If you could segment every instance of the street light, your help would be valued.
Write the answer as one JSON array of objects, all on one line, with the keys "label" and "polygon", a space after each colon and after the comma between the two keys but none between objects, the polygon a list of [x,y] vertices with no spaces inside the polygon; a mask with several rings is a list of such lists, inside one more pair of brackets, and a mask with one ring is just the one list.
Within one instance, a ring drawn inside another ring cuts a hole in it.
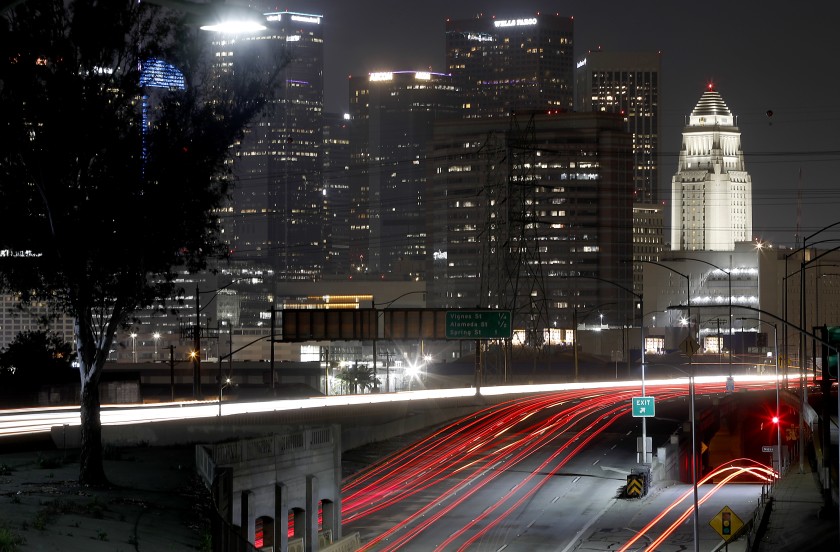
[{"label": "street light", "polygon": [[[809,337],[816,342],[818,342],[836,351],[839,357],[840,352],[837,348],[822,337],[808,331],[801,327],[797,327],[776,315],[758,308],[744,305],[740,308],[759,313],[782,323],[785,327],[795,329],[800,335],[800,340],[804,340],[804,338]],[[802,469],[802,455],[804,451],[804,446],[800,446],[800,469]],[[840,392],[837,395],[837,402],[838,412],[840,412]],[[804,402],[800,408],[800,424],[802,424],[802,416],[801,412],[805,406]],[[670,306],[667,308],[677,310],[683,308],[680,306]],[[840,496],[840,479],[838,479],[838,493]],[[838,470],[840,470],[840,455],[838,455]],[[800,444],[803,441],[802,432],[800,432]],[[838,521],[840,521],[840,509],[838,509]],[[827,495],[825,499],[830,499]]]},{"label": "street light", "polygon": [[728,358],[729,370],[729,381],[731,381],[732,375],[732,342],[733,337],[732,320],[732,270],[731,266],[732,262],[732,257],[730,254],[730,268],[728,271],[708,261],[701,259],[686,257],[675,258],[671,260],[692,261],[697,261],[708,265],[726,274],[728,278],[728,315],[729,319],[728,332],[730,339]]},{"label": "street light", "polygon": [[[697,481],[696,426],[694,407],[694,371],[691,359],[692,355],[688,355],[690,371],[689,379],[690,387],[690,417],[692,428],[692,466],[693,506],[693,532],[695,552],[699,552],[699,507]],[[687,299],[686,308],[687,312],[688,332],[688,336],[685,341],[689,348],[692,337],[691,322],[691,303],[690,276],[680,272],[667,265],[654,261],[638,260],[635,262],[651,264],[664,268],[686,279]]]},{"label": "street light", "polygon": [[135,365],[137,363],[136,344],[136,342],[137,334],[132,332],[130,335],[130,337],[132,341],[132,361]]},{"label": "street light", "polygon": [[162,335],[158,332],[154,332],[153,334],[154,346],[154,360],[158,360],[158,343],[161,336]]},{"label": "street light", "polygon": [[259,12],[246,6],[230,5],[220,1],[213,1],[201,3],[187,0],[147,0],[148,3],[170,8],[190,15],[201,30],[229,34],[255,32],[267,29],[263,23],[265,19]]},{"label": "street light", "polygon": [[[646,346],[644,318],[645,314],[643,296],[626,287],[609,280],[598,277],[585,275],[578,275],[577,278],[593,279],[599,281],[612,285],[634,296],[639,302],[640,321],[641,359],[641,392],[642,396],[646,396],[645,372],[646,366],[645,352]],[[575,381],[577,381],[578,370],[577,335],[577,310],[575,307],[574,314],[574,326],[573,338],[575,371]],[[647,464],[647,446],[646,417],[642,417],[642,441],[641,454],[642,464]]]},{"label": "street light", "polygon": [[772,324],[759,318],[749,317],[739,317],[739,320],[754,320],[765,324],[772,325],[774,332],[775,382],[776,406],[774,420],[777,432],[777,460],[778,472],[780,476],[782,470],[781,455],[780,413],[779,368],[778,347],[777,324]]},{"label": "street light", "polygon": [[221,417],[222,413],[223,389],[227,387],[231,386],[232,381],[230,377],[228,377],[224,379],[224,382],[220,381],[219,390],[219,407],[218,416]]}]

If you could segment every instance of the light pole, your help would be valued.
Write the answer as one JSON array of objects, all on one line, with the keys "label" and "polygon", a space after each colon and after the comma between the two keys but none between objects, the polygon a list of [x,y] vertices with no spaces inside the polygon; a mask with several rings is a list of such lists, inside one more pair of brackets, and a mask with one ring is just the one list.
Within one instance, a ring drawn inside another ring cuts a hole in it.
[{"label": "light pole", "polygon": [[759,318],[749,317],[739,317],[739,320],[754,320],[772,326],[774,331],[775,383],[775,390],[776,406],[774,419],[775,421],[777,437],[777,462],[779,477],[781,474],[782,469],[781,456],[781,438],[780,427],[781,423],[780,412],[779,368],[778,345],[777,324],[772,324]]},{"label": "light pole", "polygon": [[[193,328],[193,343],[195,356],[191,356],[194,360],[193,389],[194,399],[202,399],[201,382],[201,312],[209,306],[210,306],[219,293],[226,289],[237,282],[250,280],[250,278],[235,278],[225,285],[217,289],[201,291],[198,285],[196,285],[195,292],[195,325]],[[205,305],[201,307],[200,298],[201,294],[212,294],[213,294]],[[274,347],[273,338],[274,326],[273,323],[271,328],[272,336],[272,356]],[[273,378],[273,361],[271,366],[272,378],[272,388],[274,383]],[[274,311],[272,306],[272,317]]]},{"label": "light pole", "polygon": [[132,341],[132,361],[135,365],[137,363],[136,344],[136,342],[137,334],[133,332],[129,335]]},{"label": "light pole", "polygon": [[[696,429],[694,406],[694,369],[691,360],[692,354],[688,355],[690,369],[689,380],[690,387],[689,391],[690,395],[690,417],[692,429],[692,465],[693,509],[693,532],[695,552],[699,552],[699,508],[697,478]],[[686,304],[688,327],[688,335],[685,342],[687,350],[691,348],[691,341],[693,337],[691,326],[691,303],[690,276],[680,272],[667,265],[655,261],[637,260],[636,262],[651,264],[664,268],[686,279],[686,283],[687,303]]]},{"label": "light pole", "polygon": [[[741,308],[747,310],[759,313],[780,322],[787,327],[796,330],[800,335],[800,339],[804,341],[804,338],[809,337],[816,342],[820,343],[836,351],[840,358],[840,351],[832,344],[827,341],[822,336],[818,336],[808,331],[801,327],[796,326],[777,316],[764,310],[758,308],[742,305]],[[838,412],[840,412],[840,393],[838,393],[837,401],[838,403]],[[669,306],[668,309],[680,310],[681,306]],[[802,455],[803,451],[800,449],[800,469],[802,469]],[[801,410],[805,407],[804,403],[800,409],[800,424],[802,424],[802,417]],[[838,455],[838,469],[840,469],[840,455]],[[838,494],[840,494],[840,480],[838,480]],[[840,521],[840,508],[838,508],[838,521]],[[804,440],[800,431],[800,443]]]},{"label": "light pole", "polygon": [[[785,255],[785,275],[783,279],[784,322],[787,324],[788,314],[788,280],[791,276],[800,275],[800,287],[799,323],[801,328],[805,328],[805,270],[813,266],[807,266],[810,261],[806,262],[807,247],[803,246]],[[805,335],[799,332],[799,366],[800,400],[803,407],[808,401],[806,361],[806,352]],[[802,453],[804,449],[804,423],[803,408],[799,408],[799,474],[804,473],[804,459]],[[789,258],[798,253],[802,253],[802,259],[800,263],[800,269],[791,273],[787,272]],[[787,339],[788,332],[786,324],[784,334],[784,348],[787,366],[789,366],[789,357]],[[834,239],[827,239],[810,244],[814,246],[822,243],[838,241]],[[820,231],[825,230],[840,223],[836,223]],[[805,239],[806,241],[817,234],[813,234]],[[825,252],[831,252],[837,248]]]},{"label": "light pole", "polygon": [[158,360],[158,345],[161,335],[158,331],[153,333],[154,347],[154,360]]},{"label": "light pole", "polygon": [[706,264],[718,270],[727,275],[728,279],[728,316],[729,320],[728,327],[728,333],[730,337],[730,340],[728,356],[729,381],[731,381],[732,375],[732,342],[733,338],[732,323],[732,266],[732,257],[730,254],[730,267],[728,271],[708,261],[701,259],[687,257],[675,258],[671,260],[690,261],[694,261]]},{"label": "light pole", "polygon": [[[626,287],[611,281],[599,277],[579,275],[575,278],[580,278],[591,279],[604,282],[614,286],[635,297],[639,302],[640,324],[640,333],[641,349],[640,353],[641,365],[641,393],[643,397],[646,396],[646,390],[645,375],[646,365],[645,352],[646,346],[644,317],[645,313],[643,296]],[[574,322],[573,337],[575,372],[575,381],[577,381],[578,367],[577,342],[577,310],[575,307],[573,320]],[[647,448],[646,417],[642,417],[642,429],[641,464],[647,464]]]}]

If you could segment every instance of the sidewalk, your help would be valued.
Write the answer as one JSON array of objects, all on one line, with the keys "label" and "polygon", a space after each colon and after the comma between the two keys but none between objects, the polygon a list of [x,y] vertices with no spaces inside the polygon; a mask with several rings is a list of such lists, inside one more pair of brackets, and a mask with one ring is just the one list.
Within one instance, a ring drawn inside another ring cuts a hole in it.
[{"label": "sidewalk", "polygon": [[829,512],[828,519],[819,519],[819,513],[823,505],[823,499],[818,478],[806,461],[804,467],[805,473],[799,473],[798,465],[794,464],[776,485],[773,495],[773,501],[767,526],[760,538],[759,545],[756,550],[770,552],[797,552],[838,550],[838,520],[836,511]]}]

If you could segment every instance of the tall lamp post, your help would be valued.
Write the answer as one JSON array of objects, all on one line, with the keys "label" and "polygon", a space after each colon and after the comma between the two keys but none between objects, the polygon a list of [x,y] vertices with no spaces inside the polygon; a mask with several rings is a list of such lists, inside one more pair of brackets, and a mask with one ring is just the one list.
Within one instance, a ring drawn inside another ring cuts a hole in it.
[{"label": "tall lamp post", "polygon": [[[789,278],[799,273],[800,285],[799,326],[804,329],[806,321],[805,310],[805,270],[815,265],[808,266],[810,263],[825,254],[838,249],[837,247],[827,251],[817,257],[806,262],[807,246],[803,246],[785,255],[785,274],[783,281],[784,321],[787,322],[788,295],[787,291]],[[799,331],[799,375],[801,395],[800,399],[803,406],[808,403],[806,359],[806,350],[805,335]],[[803,409],[799,408],[799,423],[799,473],[804,473],[804,459],[802,453],[804,449],[804,424]],[[802,253],[802,259],[800,263],[800,269],[791,273],[787,271],[789,258],[798,253]],[[816,233],[805,238],[804,243],[821,232],[839,224],[838,222],[824,228]],[[810,245],[814,246],[822,243],[839,241],[836,239],[828,239],[815,242]],[[786,356],[788,351],[787,338],[787,328],[784,333],[784,348]]]},{"label": "tall lamp post", "polygon": [[[693,509],[693,528],[694,546],[695,552],[699,552],[699,508],[697,478],[696,429],[694,375],[693,365],[691,361],[691,355],[688,355],[690,371],[689,378],[690,412],[692,450],[692,465]],[[690,276],[678,271],[667,265],[655,261],[637,260],[637,262],[655,265],[668,270],[686,279],[686,293],[687,299],[686,306],[688,325],[688,335],[685,342],[689,344],[693,336],[691,325],[691,305]]]},{"label": "tall lamp post", "polygon": [[774,331],[775,383],[775,393],[776,405],[774,418],[776,427],[777,441],[776,450],[778,473],[781,474],[782,468],[781,457],[780,402],[779,377],[779,367],[778,344],[777,324],[772,324],[759,318],[751,317],[739,317],[738,320],[752,320],[772,326]]},{"label": "tall lamp post", "polygon": [[157,361],[158,359],[158,345],[161,335],[158,331],[153,333],[154,347],[154,360]]},{"label": "tall lamp post", "polygon": [[[794,325],[774,314],[758,308],[743,305],[739,308],[756,312],[773,319],[781,323],[788,328],[793,329],[799,333],[802,340],[808,337],[836,352],[840,358],[840,351],[835,344],[830,343],[822,336],[818,336],[811,332],[809,332],[805,329]],[[683,306],[669,306],[668,310],[679,310]],[[840,393],[838,393],[837,400],[838,413],[840,411]],[[838,479],[838,495],[840,495],[840,479]],[[838,470],[840,470],[840,455],[838,455]],[[840,523],[840,508],[838,508],[838,520]],[[802,450],[800,450],[800,465],[801,463]],[[800,442],[802,441],[802,437],[800,433]],[[826,496],[827,500],[831,497]],[[801,413],[800,415],[800,424],[801,422]]]},{"label": "tall lamp post", "polygon": [[[617,283],[599,277],[578,275],[576,278],[581,278],[597,280],[614,286],[634,296],[639,302],[640,321],[641,357],[641,390],[642,396],[646,396],[645,375],[645,351],[646,347],[644,317],[644,303],[643,296]],[[642,449],[641,454],[642,464],[648,463],[647,458],[647,445],[646,418],[642,416]],[[575,308],[574,315],[574,321],[575,325],[573,334],[574,344],[576,382],[577,380],[577,344],[576,340],[577,332],[577,311]]]},{"label": "tall lamp post", "polygon": [[728,316],[729,320],[728,331],[730,337],[730,341],[728,357],[728,368],[729,372],[728,376],[731,382],[732,374],[732,341],[733,337],[732,322],[732,281],[731,254],[730,256],[730,267],[728,271],[708,261],[701,259],[687,257],[675,258],[672,260],[689,261],[694,261],[706,264],[714,268],[727,275],[728,279]]},{"label": "tall lamp post", "polygon": [[130,333],[130,337],[132,341],[132,361],[135,365],[137,362],[136,340],[138,334],[134,332]]},{"label": "tall lamp post", "polygon": [[[810,266],[819,266],[817,265],[811,265],[824,256],[836,250],[840,249],[840,246],[836,246],[821,253],[806,261],[807,247],[807,241],[823,231],[840,224],[840,222],[828,226],[817,232],[807,237],[803,241],[803,254],[800,271],[800,327],[804,329],[807,322],[806,311],[805,288],[805,270]],[[804,365],[806,353],[805,339],[800,338],[800,370],[804,376],[802,390],[803,409],[807,403],[807,370]],[[802,453],[804,450],[804,441],[803,420],[800,415],[800,473],[804,473]],[[811,245],[828,241],[837,241],[829,239],[830,240],[822,240]],[[825,453],[828,454],[828,448],[825,448]],[[815,367],[815,378],[816,376],[816,364]],[[837,397],[840,399],[840,392]],[[838,511],[840,514],[840,507]]]}]

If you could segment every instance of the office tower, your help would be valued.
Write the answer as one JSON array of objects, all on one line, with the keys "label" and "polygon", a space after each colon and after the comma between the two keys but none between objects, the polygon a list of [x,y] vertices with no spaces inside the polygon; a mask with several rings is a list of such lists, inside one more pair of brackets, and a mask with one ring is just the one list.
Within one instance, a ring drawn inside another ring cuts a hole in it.
[{"label": "office tower", "polygon": [[327,216],[325,226],[325,235],[327,251],[327,264],[324,274],[348,274],[350,270],[349,250],[350,176],[350,131],[351,121],[350,114],[324,113],[324,121],[322,159],[325,205]]},{"label": "office tower", "polygon": [[324,269],[324,274],[340,274],[347,275],[350,270],[350,113],[324,113],[324,145],[321,151],[321,156],[324,179],[324,206],[326,214],[324,229],[327,253],[327,263]]},{"label": "office tower", "polygon": [[482,15],[470,20],[447,20],[446,25],[446,52],[447,70],[465,92],[465,117],[505,116],[512,112],[560,110],[569,112],[573,106],[573,18],[556,15],[537,15],[511,19],[499,19]]},{"label": "office tower", "polygon": [[[533,304],[545,304],[543,327],[572,328],[575,319],[597,308],[616,313],[614,321],[630,323],[633,297],[618,286],[628,289],[632,286],[630,263],[632,243],[632,145],[621,118],[609,113],[565,113],[510,117],[510,125],[500,130],[498,120],[476,118],[437,124],[430,154],[429,196],[437,199],[429,208],[429,247],[431,254],[427,302],[434,307],[491,307],[512,300],[511,282],[519,277],[516,301],[515,328],[527,327]],[[500,259],[499,255],[521,259],[519,265]],[[542,280],[525,286],[525,278]]]},{"label": "office tower", "polygon": [[[666,209],[663,204],[648,204],[633,202],[633,261],[659,261],[665,249],[665,213]],[[635,293],[642,296],[643,288],[643,268],[644,262],[634,262],[633,287]]]},{"label": "office tower", "polygon": [[661,55],[657,53],[639,53],[592,51],[576,64],[576,111],[620,113],[625,120],[625,127],[633,136],[635,201],[639,203],[656,203],[658,199],[658,167],[660,84],[659,78]]},{"label": "office tower", "polygon": [[752,241],[752,211],[751,178],[745,167],[740,134],[735,118],[713,85],[709,84],[688,119],[688,123],[684,128],[677,173],[672,177],[672,250],[697,251],[733,251],[736,242]]},{"label": "office tower", "polygon": [[323,16],[290,12],[270,12],[265,14],[267,29],[253,34],[222,35],[213,39],[214,64],[217,71],[244,70],[270,72],[280,69],[281,74],[277,86],[271,93],[266,111],[247,128],[232,169],[237,179],[230,204],[223,214],[223,239],[231,243],[231,261],[272,267],[279,279],[314,279],[320,275],[326,260],[324,229],[324,202],[321,157],[323,126]]},{"label": "office tower", "polygon": [[459,117],[461,97],[450,76],[437,73],[413,71],[381,72],[350,78],[350,110],[352,121],[352,221],[353,241],[350,260],[357,271],[375,274],[390,274],[389,278],[416,279],[423,276],[426,258],[426,183],[427,171],[426,147],[433,134],[434,122]]}]

